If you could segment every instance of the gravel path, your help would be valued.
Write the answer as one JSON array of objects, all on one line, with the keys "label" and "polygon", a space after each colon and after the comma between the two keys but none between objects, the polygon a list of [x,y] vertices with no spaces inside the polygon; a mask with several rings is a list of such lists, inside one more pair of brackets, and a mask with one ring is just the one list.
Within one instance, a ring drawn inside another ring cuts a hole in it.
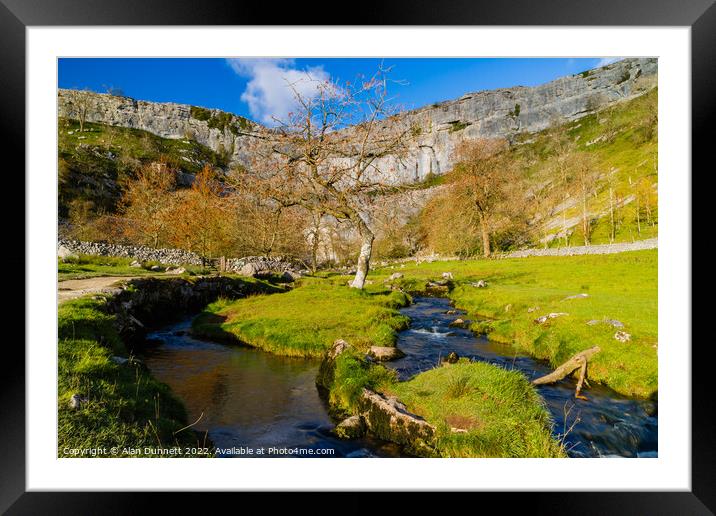
[{"label": "gravel path", "polygon": [[116,290],[115,284],[136,278],[136,276],[116,277],[116,276],[110,277],[102,276],[82,279],[67,280],[58,282],[58,299],[59,303],[80,297],[84,295],[93,293],[112,292]]}]

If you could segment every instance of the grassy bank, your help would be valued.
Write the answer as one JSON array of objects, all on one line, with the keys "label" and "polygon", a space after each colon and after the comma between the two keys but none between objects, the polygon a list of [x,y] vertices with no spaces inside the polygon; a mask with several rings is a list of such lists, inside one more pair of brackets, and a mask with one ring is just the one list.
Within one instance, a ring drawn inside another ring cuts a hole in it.
[{"label": "grassy bank", "polygon": [[463,358],[459,363],[436,368],[422,373],[408,381],[385,385],[384,389],[404,402],[410,411],[422,416],[436,427],[436,449],[441,457],[562,457],[566,455],[561,445],[551,434],[552,422],[541,398],[521,373],[507,370],[487,363],[470,362]]},{"label": "grassy bank", "polygon": [[[77,457],[78,450],[105,449],[116,449],[118,453],[103,456],[156,456],[155,452],[144,448],[203,447],[204,443],[189,429],[182,430],[187,423],[183,405],[172,394],[167,386],[154,379],[142,365],[132,360],[122,365],[112,360],[113,356],[127,357],[127,352],[114,327],[114,317],[104,312],[104,299],[82,298],[61,304],[58,314],[58,457]],[[77,410],[69,407],[73,394],[87,399]],[[196,454],[180,453],[184,456]]]},{"label": "grassy bank", "polygon": [[[135,259],[118,257],[98,256],[81,255],[58,260],[58,280],[79,279],[101,276],[125,276],[162,275],[167,266],[156,262],[144,262],[141,267],[134,267],[130,265]],[[208,272],[206,268],[198,266],[184,266],[186,270],[185,275],[204,274]],[[160,266],[160,271],[151,271],[152,266]]]},{"label": "grassy bank", "polygon": [[293,356],[320,356],[337,338],[343,338],[355,346],[364,349],[371,345],[390,346],[394,344],[397,330],[407,327],[408,319],[397,310],[410,302],[405,294],[377,288],[370,291],[361,291],[318,278],[304,278],[298,282],[297,287],[282,295],[258,296],[232,301],[220,300],[210,305],[193,322],[192,331],[205,337],[223,340],[236,340],[278,354]]},{"label": "grassy bank", "polygon": [[[372,278],[377,282],[398,270],[406,276],[398,281],[406,290],[422,292],[428,279],[440,279],[442,271],[454,274],[453,288],[448,295],[459,308],[467,310],[471,318],[487,320],[472,323],[473,330],[487,332],[490,339],[514,344],[517,349],[559,365],[575,353],[598,344],[602,349],[590,363],[589,375],[592,380],[603,383],[623,394],[645,397],[655,395],[658,387],[657,340],[658,250],[649,250],[606,255],[563,257],[535,257],[520,259],[437,262],[418,265],[408,264],[403,268],[378,270]],[[614,338],[617,329],[603,322],[589,326],[588,321],[603,321],[608,319],[619,321],[625,325],[621,329],[631,335],[631,340],[623,344]],[[549,320],[544,324],[535,323],[535,318],[554,312],[570,314]],[[476,288],[470,284],[481,279],[488,281],[488,288]],[[588,297],[566,298],[585,293]]]},{"label": "grassy bank", "polygon": [[344,352],[336,358],[332,381],[318,380],[325,387],[327,382],[329,403],[335,416],[341,418],[358,413],[359,398],[364,388],[397,396],[411,412],[421,416],[436,428],[436,436],[431,455],[443,457],[563,457],[565,453],[560,443],[551,434],[552,422],[541,398],[521,373],[507,370],[487,363],[469,362],[466,358],[453,365],[446,365],[424,372],[405,382],[397,382],[395,372],[380,365],[373,365],[364,361],[360,353],[353,349]]}]

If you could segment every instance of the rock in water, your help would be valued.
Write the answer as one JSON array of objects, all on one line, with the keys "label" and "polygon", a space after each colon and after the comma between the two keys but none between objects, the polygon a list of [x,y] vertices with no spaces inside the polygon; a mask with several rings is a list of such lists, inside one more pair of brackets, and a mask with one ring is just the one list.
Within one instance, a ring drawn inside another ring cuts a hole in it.
[{"label": "rock in water", "polygon": [[406,355],[399,349],[395,347],[371,346],[368,355],[378,361],[388,361],[397,359]]},{"label": "rock in water", "polygon": [[356,415],[346,418],[338,424],[334,430],[336,436],[343,439],[352,439],[360,437],[364,435],[366,431],[366,427],[365,422],[360,415]]},{"label": "rock in water", "polygon": [[432,445],[435,435],[435,428],[421,417],[411,413],[407,410],[406,406],[393,396],[388,396],[363,388],[358,404],[361,415],[362,414],[369,432],[379,438],[391,441],[405,446],[412,452],[422,456],[432,455]]},{"label": "rock in water", "polygon": [[443,360],[443,362],[450,364],[454,364],[458,362],[460,357],[459,356],[456,352],[452,351]]},{"label": "rock in water", "polygon": [[468,321],[462,319],[462,318],[458,318],[449,324],[450,327],[459,327],[464,328],[469,324]]}]

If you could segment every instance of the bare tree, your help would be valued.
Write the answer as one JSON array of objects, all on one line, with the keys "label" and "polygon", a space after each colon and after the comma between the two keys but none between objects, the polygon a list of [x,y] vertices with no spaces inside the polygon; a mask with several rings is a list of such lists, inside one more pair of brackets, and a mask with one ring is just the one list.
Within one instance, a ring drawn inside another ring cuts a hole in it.
[{"label": "bare tree", "polygon": [[553,137],[553,165],[557,181],[557,187],[562,193],[562,204],[557,208],[561,209],[562,219],[562,231],[565,247],[569,247],[569,239],[567,223],[567,212],[571,189],[571,183],[573,179],[573,170],[575,159],[576,147],[573,141],[567,134],[563,127],[554,127],[552,131]]},{"label": "bare tree", "polygon": [[590,200],[595,194],[599,177],[599,173],[596,167],[594,158],[592,154],[585,152],[581,152],[574,155],[573,169],[575,190],[578,193],[581,206],[581,222],[584,241],[584,245],[590,245],[591,233],[591,223]]},{"label": "bare tree", "polygon": [[72,118],[76,118],[79,123],[79,131],[84,133],[84,127],[88,116],[95,108],[95,102],[94,93],[87,89],[81,90],[68,90],[68,94],[70,97],[69,109],[67,115]]},{"label": "bare tree", "polygon": [[499,139],[485,139],[461,143],[457,152],[457,162],[450,176],[450,181],[454,188],[468,199],[472,209],[472,214],[476,217],[480,227],[483,254],[487,259],[491,254],[491,237],[498,214],[504,215],[508,200],[515,192],[514,188],[517,176],[511,160],[506,154],[507,141]]},{"label": "bare tree", "polygon": [[310,245],[311,253],[311,268],[313,273],[317,272],[318,264],[318,259],[319,249],[321,242],[322,223],[325,213],[319,209],[313,209],[310,214],[310,225],[307,232],[307,239]]},{"label": "bare tree", "polygon": [[408,116],[397,117],[397,111],[388,95],[388,70],[379,69],[373,77],[355,84],[340,84],[306,78],[314,88],[307,95],[305,85],[291,84],[298,108],[284,120],[276,120],[278,125],[263,136],[264,144],[251,165],[251,173],[256,189],[282,206],[302,206],[310,212],[319,212],[341,221],[349,221],[359,234],[360,246],[355,277],[350,286],[362,289],[369,270],[375,236],[370,226],[369,198],[387,191],[390,173],[401,165],[400,160],[411,134]]}]

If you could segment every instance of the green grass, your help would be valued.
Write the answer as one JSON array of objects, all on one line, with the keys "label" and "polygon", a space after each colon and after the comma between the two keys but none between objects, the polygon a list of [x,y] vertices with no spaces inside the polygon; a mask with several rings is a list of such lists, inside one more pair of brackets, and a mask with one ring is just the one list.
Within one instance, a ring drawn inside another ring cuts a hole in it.
[{"label": "green grass", "polygon": [[193,331],[206,337],[222,339],[237,339],[242,342],[274,353],[293,356],[320,356],[337,338],[342,338],[358,348],[365,349],[370,345],[389,346],[394,344],[397,331],[407,326],[408,319],[397,310],[409,302],[409,297],[399,292],[393,292],[377,287],[370,291],[360,291],[327,279],[315,278],[300,279],[297,287],[285,294],[265,296],[261,295],[234,301],[220,300],[210,305],[193,321]]},{"label": "green grass", "polygon": [[[436,452],[443,457],[562,457],[566,455],[561,445],[551,434],[552,422],[541,398],[521,373],[507,370],[487,363],[472,362],[462,359],[459,363],[440,367],[424,372],[406,382],[400,382],[384,385],[384,389],[398,397],[410,411],[422,416],[436,427]],[[454,432],[452,428],[466,430],[466,432]]]},{"label": "green grass", "polygon": [[395,372],[380,365],[372,365],[363,360],[363,355],[354,348],[340,354],[336,360],[333,383],[328,390],[328,400],[332,410],[344,416],[356,413],[357,402],[363,388],[378,391],[386,390],[386,388],[397,381]]},{"label": "green grass", "polygon": [[[419,293],[424,290],[427,279],[439,279],[442,272],[452,272],[455,277],[454,287],[448,294],[458,307],[467,310],[470,318],[479,320],[471,325],[474,330],[488,332],[489,339],[511,343],[517,348],[557,366],[579,351],[597,345],[603,349],[590,362],[589,377],[627,395],[650,397],[658,391],[658,365],[657,361],[658,255],[657,249],[616,254],[563,257],[535,257],[518,259],[435,262],[417,266],[408,264],[398,270],[406,276],[399,282],[406,290]],[[625,324],[624,330],[631,335],[631,342],[622,343],[614,339],[616,329],[606,324],[586,325],[588,320],[616,319]],[[535,324],[534,319],[551,312],[565,312],[570,315],[551,320],[543,325]],[[369,277],[379,282],[397,269],[385,268],[374,272]],[[480,279],[488,280],[489,288],[475,288],[469,284]],[[564,298],[584,292],[590,297],[568,300]]]},{"label": "green grass", "polygon": [[[144,262],[141,267],[133,267],[129,266],[135,259],[129,258],[98,256],[81,255],[58,260],[58,280],[79,279],[101,276],[122,276],[165,275],[163,271],[168,266],[154,262]],[[208,273],[209,269],[204,267],[183,265],[186,271],[182,276]],[[155,264],[162,269],[158,271],[150,270]]]},{"label": "green grass", "polygon": [[[58,314],[58,457],[78,457],[76,450],[105,449],[108,457],[137,456],[156,456],[155,452],[144,447],[156,448],[204,446],[203,442],[189,429],[182,430],[186,425],[186,415],[183,405],[172,394],[167,386],[154,379],[142,365],[133,360],[121,366],[110,359],[114,355],[127,357],[127,353],[113,325],[113,317],[104,311],[104,299],[90,299],[84,298],[61,304]],[[76,394],[88,399],[77,411],[69,407],[70,398]],[[111,453],[112,448],[118,451],[115,455]],[[138,451],[125,450],[131,448]]]}]

